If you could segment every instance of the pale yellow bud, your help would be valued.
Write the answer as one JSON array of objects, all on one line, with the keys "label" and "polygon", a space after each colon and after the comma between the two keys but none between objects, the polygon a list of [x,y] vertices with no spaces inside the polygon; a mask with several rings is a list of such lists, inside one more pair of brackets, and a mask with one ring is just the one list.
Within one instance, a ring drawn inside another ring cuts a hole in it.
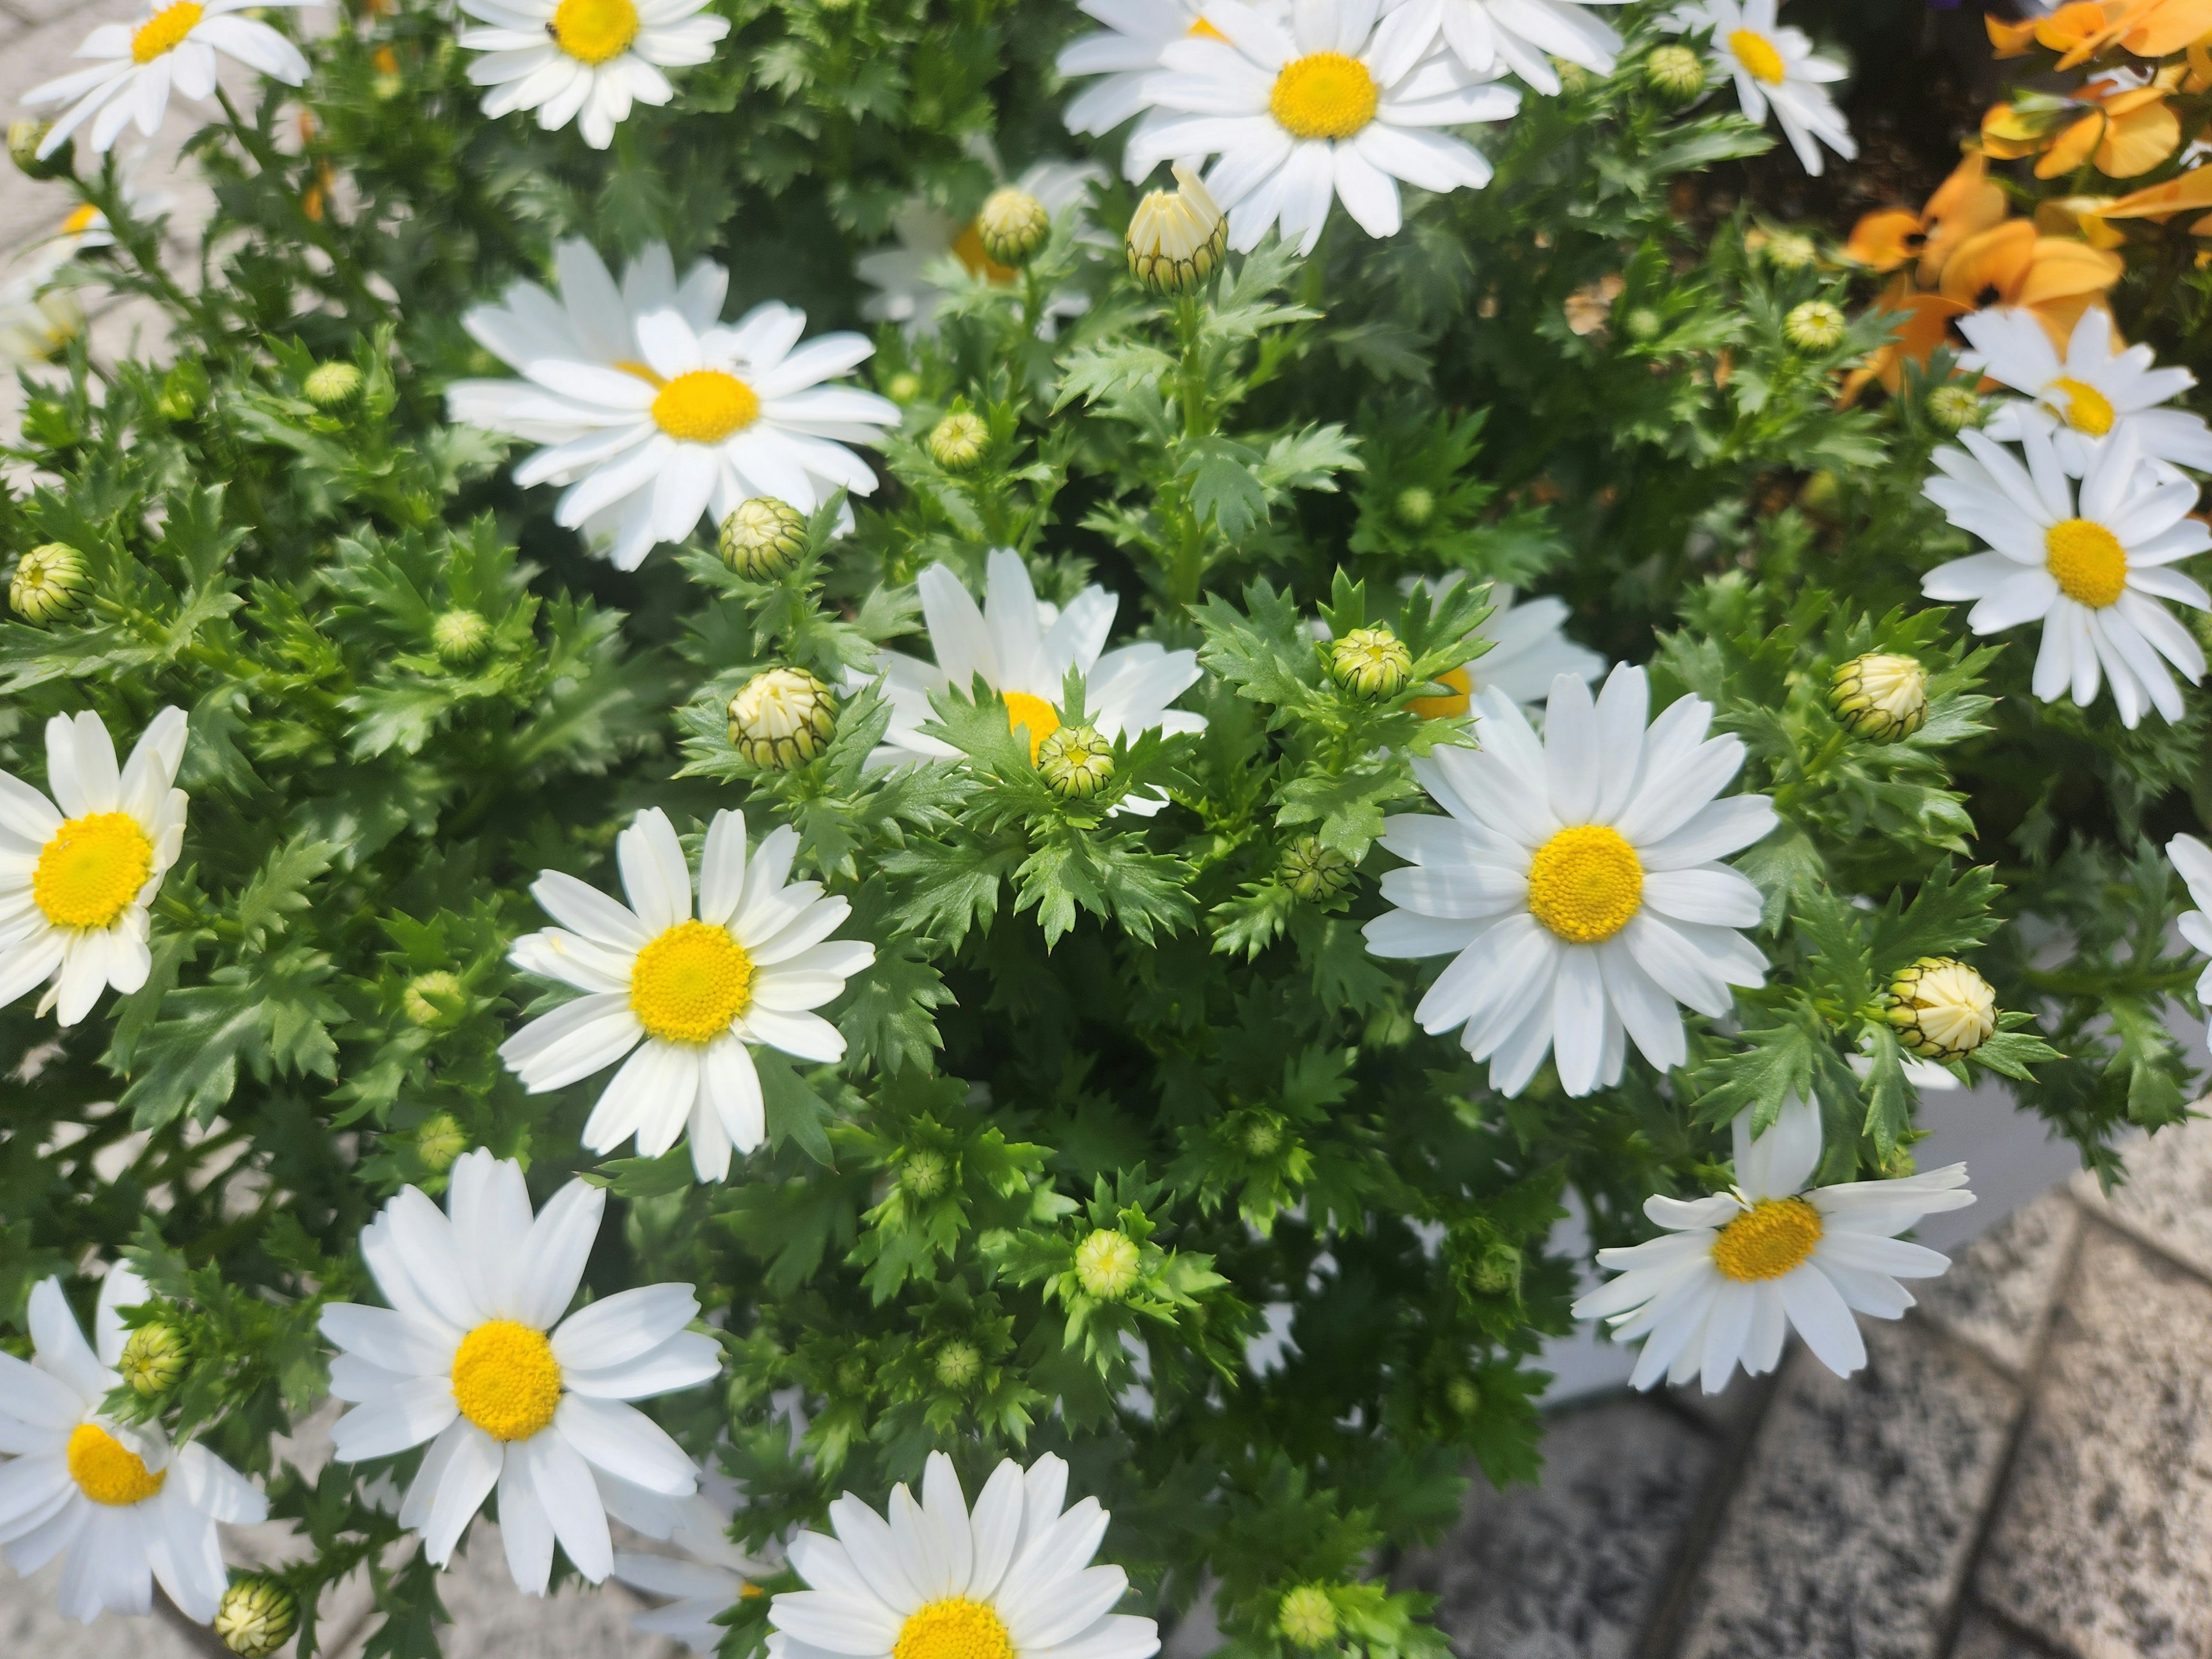
[{"label": "pale yellow bud", "polygon": [[1928,714],[1926,672],[1918,660],[1910,656],[1869,653],[1844,663],[1835,672],[1829,699],[1840,724],[1863,739],[1887,741],[1910,735],[1923,726]]},{"label": "pale yellow bud", "polygon": [[1978,971],[1953,957],[1923,957],[1894,978],[1887,998],[1887,1018],[1906,1048],[1924,1058],[1941,1060],[1958,1060],[1977,1049],[1996,1029],[1996,1012],[1993,988]]},{"label": "pale yellow bud", "polygon": [[1323,1646],[1333,1641],[1338,1632],[1338,1616],[1331,1598],[1322,1586],[1308,1584],[1295,1588],[1284,1595],[1279,1614],[1278,1627],[1283,1636],[1297,1645],[1311,1649]]},{"label": "pale yellow bud", "polygon": [[756,581],[773,580],[794,567],[805,549],[806,519],[794,507],[777,498],[763,496],[744,500],[722,521],[718,538],[718,552],[727,567]]},{"label": "pale yellow bud", "polygon": [[1328,668],[1334,683],[1364,698],[1380,699],[1395,696],[1404,688],[1411,673],[1412,659],[1407,647],[1388,628],[1379,626],[1356,629],[1332,644]]},{"label": "pale yellow bud", "polygon": [[1037,198],[1015,187],[1006,187],[994,192],[983,204],[975,222],[978,236],[988,258],[1005,266],[1021,267],[1042,246],[1051,233],[1051,215]]},{"label": "pale yellow bud", "polygon": [[1139,1252],[1134,1242],[1117,1230],[1100,1229],[1092,1231],[1077,1248],[1074,1259],[1078,1281],[1087,1294],[1101,1300],[1118,1300],[1133,1288],[1139,1276]]},{"label": "pale yellow bud", "polygon": [[10,606],[28,623],[41,623],[51,620],[74,606],[86,580],[84,560],[76,550],[64,544],[49,543],[33,547],[22,556],[10,578],[9,593]]},{"label": "pale yellow bud", "polygon": [[1140,201],[1127,232],[1126,250],[1129,270],[1144,286],[1156,293],[1181,292],[1203,281],[1218,267],[1227,249],[1227,220],[1196,173],[1179,164],[1173,168],[1178,189],[1153,191]]},{"label": "pale yellow bud", "polygon": [[821,753],[836,730],[836,706],[829,689],[811,674],[796,668],[778,668],[756,675],[732,697],[728,708],[730,740],[746,758],[759,767],[790,771]]}]

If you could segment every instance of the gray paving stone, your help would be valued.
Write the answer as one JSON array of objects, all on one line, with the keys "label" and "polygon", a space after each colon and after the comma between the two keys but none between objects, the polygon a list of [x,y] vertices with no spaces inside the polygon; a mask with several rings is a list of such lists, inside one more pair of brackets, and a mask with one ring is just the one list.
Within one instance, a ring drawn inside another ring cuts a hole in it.
[{"label": "gray paving stone", "polygon": [[1951,1651],[1950,1659],[2048,1659],[2048,1650],[2016,1636],[1978,1609],[1970,1608],[1966,1614],[1956,1642]]},{"label": "gray paving stone", "polygon": [[61,1565],[54,1562],[30,1578],[18,1577],[0,1566],[0,1654],[41,1659],[104,1659],[127,1655],[130,1659],[205,1659],[204,1650],[172,1620],[156,1615],[134,1619],[110,1613],[88,1626],[64,1620],[55,1607]]},{"label": "gray paving stone", "polygon": [[1913,1284],[1920,1305],[1918,1316],[1976,1347],[2006,1369],[2019,1374],[2029,1365],[2082,1222],[2080,1208],[2063,1193],[2049,1194],[2028,1204],[1958,1254],[1949,1272],[1939,1279]]},{"label": "gray paving stone", "polygon": [[1650,1401],[1631,1399],[1560,1414],[1552,1419],[1545,1443],[1546,1469],[1541,1486],[1498,1492],[1479,1480],[1465,1517],[1434,1549],[1410,1553],[1399,1574],[1401,1583],[1439,1595],[1436,1620],[1463,1659],[1630,1659],[1665,1590],[1687,1524],[1712,1472],[1717,1455],[1707,1436]]},{"label": "gray paving stone", "polygon": [[2074,1180],[2071,1190],[2086,1204],[2118,1226],[2200,1273],[2212,1277],[2212,1119],[2166,1129],[2137,1141],[2125,1155],[2129,1181],[2107,1196],[2086,1173]]},{"label": "gray paving stone", "polygon": [[2212,1649],[2212,1287],[2100,1226],[2085,1234],[2071,1291],[2057,1314],[2025,1434],[1984,1556],[1976,1587],[1983,1601],[2010,1621],[2083,1659],[2199,1659]]},{"label": "gray paving stone", "polygon": [[2020,1396],[2013,1382],[1974,1355],[1916,1326],[1865,1321],[1869,1364],[1850,1381],[1836,1378],[1802,1348],[1790,1357],[1710,1552],[1692,1587],[1681,1659],[1936,1659],[1984,1510],[1997,1480]]}]

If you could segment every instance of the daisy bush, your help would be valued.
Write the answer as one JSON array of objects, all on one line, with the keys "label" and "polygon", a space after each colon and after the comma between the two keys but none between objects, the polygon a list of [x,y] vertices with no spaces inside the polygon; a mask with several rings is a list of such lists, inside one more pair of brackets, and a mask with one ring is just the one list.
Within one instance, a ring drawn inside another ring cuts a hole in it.
[{"label": "daisy bush", "polygon": [[[2096,0],[1962,33],[1968,75],[1928,75],[1906,0],[416,0],[252,9],[185,0],[96,30],[9,134],[52,223],[0,285],[0,350],[26,365],[0,514],[0,1550],[81,1620],[174,1608],[241,1655],[318,1652],[326,1595],[365,1582],[378,1659],[435,1655],[455,1555],[492,1552],[526,1594],[617,1579],[651,1599],[643,1627],[732,1659],[1099,1659],[1444,1651],[1391,1561],[1458,1514],[1468,1484],[1538,1472],[1546,1342],[1592,1322],[1634,1350],[1633,1385],[1719,1388],[1803,1348],[1844,1375],[1946,1261],[1911,1230],[1972,1201],[1972,1170],[1919,1155],[1961,1086],[1995,1088],[2112,1181],[2122,1138],[2185,1117],[2212,946],[2203,559],[2212,227],[2212,4]],[[211,185],[212,217],[188,228],[132,181],[150,154]],[[164,325],[119,358],[84,337],[106,295]]]}]

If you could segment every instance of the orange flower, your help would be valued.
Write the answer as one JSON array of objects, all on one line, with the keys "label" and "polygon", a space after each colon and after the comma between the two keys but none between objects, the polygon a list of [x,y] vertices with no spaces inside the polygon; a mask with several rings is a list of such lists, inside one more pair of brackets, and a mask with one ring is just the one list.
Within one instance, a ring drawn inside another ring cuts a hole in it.
[{"label": "orange flower", "polygon": [[1878,210],[1861,217],[1845,246],[1846,257],[1875,270],[1887,273],[1917,258],[1918,283],[1924,287],[1936,287],[1948,258],[1961,242],[2004,220],[2008,209],[2002,190],[1987,179],[1987,158],[1979,152],[1969,152],[1917,215],[1905,210]]},{"label": "orange flower", "polygon": [[1972,307],[1936,293],[1917,291],[1907,276],[1900,275],[1875,301],[1875,312],[1894,314],[1898,325],[1888,341],[1860,368],[1847,374],[1839,400],[1846,408],[1855,402],[1868,384],[1877,381],[1892,397],[1899,393],[1906,365],[1925,368],[1934,351],[1946,342],[1952,320],[1972,311]]},{"label": "orange flower", "polygon": [[2101,0],[2075,0],[2041,18],[2018,23],[2002,22],[1992,15],[1984,17],[1988,34],[1999,59],[2024,56],[2033,46],[2069,55],[2090,46],[2084,57],[2094,54],[2112,27],[2111,12],[2126,10],[2128,0],[2115,0],[2109,6]]},{"label": "orange flower", "polygon": [[[2161,164],[2181,146],[2180,119],[2168,106],[2168,83],[2127,88],[2093,85],[2067,101],[2029,95],[2016,105],[1995,105],[1984,118],[1982,137],[1984,151],[2002,160],[2040,154],[2034,175],[2045,179],[2069,173],[2092,160],[2101,173],[2116,179],[2139,176]],[[2160,82],[2178,83],[2182,71],[2178,65]],[[2089,112],[2069,119],[2085,104]]]},{"label": "orange flower", "polygon": [[1994,18],[1984,19],[1989,36],[1999,58],[2020,57],[2036,45],[2060,54],[2057,68],[2069,69],[2117,48],[2143,58],[2159,58],[2185,48],[2212,33],[2212,0],[2075,0],[2042,18],[2022,23],[2004,23]]},{"label": "orange flower", "polygon": [[2136,3],[2120,9],[2112,30],[2123,49],[2142,58],[2159,58],[2189,46],[2212,33],[2212,0],[2136,0]]},{"label": "orange flower", "polygon": [[1938,291],[1970,311],[1998,305],[2033,311],[2061,349],[2082,312],[2096,303],[2123,273],[2124,263],[2118,254],[2071,240],[2039,234],[2033,222],[2018,218],[1980,233],[1960,244],[1945,267]]},{"label": "orange flower", "polygon": [[[2096,216],[2101,220],[2142,218],[2164,222],[2178,212],[2212,210],[2212,167],[2200,167],[2168,181],[2128,194],[2101,208]],[[2189,228],[2194,234],[2212,234],[2212,215],[2195,221]]]}]

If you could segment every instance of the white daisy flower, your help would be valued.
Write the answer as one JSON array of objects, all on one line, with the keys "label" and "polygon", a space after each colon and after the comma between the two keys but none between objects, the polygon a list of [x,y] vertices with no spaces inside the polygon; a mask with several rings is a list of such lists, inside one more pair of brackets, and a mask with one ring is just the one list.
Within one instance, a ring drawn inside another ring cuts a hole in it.
[{"label": "white daisy flower", "polygon": [[660,1157],[689,1129],[694,1166],[702,1182],[724,1178],[734,1148],[750,1152],[764,1136],[763,1092],[747,1045],[761,1043],[808,1061],[835,1062],[844,1055],[844,1038],[813,1010],[842,994],[847,979],[873,963],[872,943],[828,939],[851,913],[845,897],[823,897],[820,883],[787,881],[799,839],[789,826],[775,829],[749,856],[743,813],[720,811],[707,830],[694,917],[692,873],[669,818],[659,808],[641,811],[616,843],[628,907],[571,876],[545,871],[531,890],[559,926],[518,939],[509,956],[515,967],[587,993],[526,1025],[501,1048],[501,1057],[532,1094],[563,1087],[630,1055],[602,1093],[581,1133],[586,1148],[605,1153],[635,1135],[640,1157]]},{"label": "white daisy flower", "polygon": [[243,1476],[197,1443],[173,1446],[157,1425],[122,1425],[102,1415],[102,1401],[123,1381],[116,1368],[128,1338],[118,1311],[154,1299],[143,1279],[118,1263],[105,1277],[95,1318],[96,1348],[88,1344],[56,1278],[34,1286],[27,1307],[34,1356],[29,1364],[0,1352],[0,1452],[11,1455],[0,1467],[0,1540],[10,1567],[27,1577],[63,1554],[58,1607],[64,1617],[88,1624],[105,1610],[140,1615],[150,1612],[152,1579],[187,1618],[203,1626],[213,1620],[228,1583],[216,1531],[218,1522],[253,1525],[267,1519],[266,1500]]},{"label": "white daisy flower", "polygon": [[1393,235],[1401,224],[1398,180],[1437,192],[1486,184],[1493,168],[1471,144],[1435,129],[1509,118],[1518,108],[1518,94],[1428,52],[1437,29],[1436,0],[1417,0],[1377,16],[1380,0],[1302,0],[1286,24],[1236,0],[1212,0],[1202,14],[1212,33],[1176,42],[1163,49],[1164,70],[1149,82],[1150,100],[1175,114],[1133,135],[1128,165],[1140,177],[1159,161],[1218,155],[1204,184],[1230,214],[1231,247],[1249,251],[1273,226],[1307,252],[1316,245],[1334,198],[1373,237]]},{"label": "white daisy flower", "polygon": [[[871,758],[878,764],[957,757],[959,751],[921,729],[935,717],[929,696],[949,688],[964,697],[979,673],[1005,705],[1010,729],[1027,731],[1032,760],[1061,722],[1057,705],[1070,666],[1084,676],[1085,721],[1109,739],[1157,728],[1169,734],[1201,732],[1206,719],[1168,706],[1200,676],[1194,653],[1142,642],[1102,653],[1118,607],[1118,597],[1098,585],[1085,588],[1063,611],[1038,600],[1021,555],[1000,548],[988,556],[986,605],[980,610],[957,576],[942,563],[930,566],[917,580],[935,664],[889,651],[880,652],[877,668],[892,714],[885,741]],[[1121,803],[1127,810],[1149,817],[1165,807],[1162,797],[1132,795]]]},{"label": "white daisy flower", "polygon": [[469,65],[470,82],[489,89],[482,106],[488,118],[535,109],[541,129],[556,131],[574,119],[588,146],[604,150],[635,103],[665,106],[674,94],[664,69],[706,64],[731,27],[723,16],[700,15],[708,0],[459,0],[462,9],[487,26],[461,31],[457,44],[464,49],[487,54]]},{"label": "white daisy flower", "polygon": [[[1018,280],[1019,271],[994,261],[985,251],[975,219],[963,224],[918,198],[907,203],[892,217],[896,242],[859,257],[854,272],[875,291],[862,301],[861,314],[870,320],[894,322],[915,336],[935,333],[938,313],[958,277],[945,264],[950,260],[969,278],[1009,287]],[[1097,164],[1047,161],[1033,164],[1012,185],[1038,200],[1053,218],[1085,201],[1092,185],[1108,176]],[[1088,295],[1070,288],[1048,297],[1042,332],[1051,338],[1060,319],[1080,314],[1090,306]]]},{"label": "white daisy flower", "polygon": [[1720,1393],[1738,1364],[1753,1376],[1773,1370],[1790,1326],[1830,1370],[1846,1377],[1864,1364],[1867,1354],[1852,1312],[1894,1320],[1916,1302],[1899,1279],[1938,1276],[1950,1266],[1948,1257],[1894,1237],[1929,1214],[1972,1205],[1964,1163],[1911,1176],[1805,1189],[1822,1152],[1818,1108],[1793,1097],[1765,1133],[1753,1139],[1748,1110],[1734,1121],[1735,1188],[1693,1201],[1653,1195],[1644,1213],[1668,1233],[1638,1246],[1600,1250],[1597,1262],[1622,1274],[1577,1302],[1576,1317],[1607,1319],[1617,1340],[1644,1340],[1631,1382],[1638,1389],[1699,1376],[1706,1393]]},{"label": "white daisy flower", "polygon": [[669,1601],[633,1617],[631,1627],[647,1634],[666,1636],[700,1654],[714,1655],[727,1629],[714,1620],[744,1596],[760,1595],[755,1581],[771,1575],[777,1568],[742,1551],[726,1534],[734,1508],[735,1482],[702,1470],[700,1492],[681,1504],[637,1493],[613,1510],[617,1519],[649,1537],[671,1542],[679,1554],[617,1550],[611,1576],[633,1589]]},{"label": "white daisy flower", "polygon": [[[2180,914],[2176,928],[2191,947],[2212,957],[2212,916],[2206,912],[2212,908],[2212,849],[2197,837],[2184,834],[2176,836],[2167,843],[2166,853],[2198,908]],[[2212,965],[2208,965],[2197,982],[2196,994],[2201,1006],[2212,1014]]]},{"label": "white daisy flower", "polygon": [[51,981],[36,1012],[54,1011],[64,1027],[82,1020],[107,986],[128,994],[143,985],[150,970],[149,907],[181,848],[188,797],[173,786],[186,739],[186,716],[173,707],[155,714],[118,774],[112,742],[100,718],[93,712],[52,718],[46,726],[49,796],[0,771],[0,1007]]},{"label": "white daisy flower", "polygon": [[136,23],[102,24],[88,34],[75,56],[100,60],[94,66],[52,79],[23,94],[27,105],[76,100],[53,124],[36,153],[42,159],[52,154],[86,120],[94,118],[88,140],[94,153],[105,153],[134,119],[141,133],[152,137],[166,113],[172,88],[186,98],[205,102],[216,94],[218,52],[286,85],[298,86],[306,80],[309,66],[298,48],[267,24],[236,14],[270,4],[296,6],[316,3],[311,0],[172,0]]},{"label": "white daisy flower", "polygon": [[1775,811],[1763,795],[1714,799],[1741,768],[1746,750],[1735,736],[1706,739],[1713,707],[1694,696],[1678,699],[1646,727],[1649,693],[1644,670],[1624,664],[1613,669],[1595,704],[1583,682],[1567,674],[1553,681],[1540,739],[1509,696],[1493,686],[1474,699],[1480,750],[1443,747],[1411,763],[1422,785],[1449,816],[1396,816],[1387,820],[1381,844],[1411,864],[1382,877],[1382,893],[1395,908],[1365,926],[1369,950],[1384,958],[1456,954],[1416,1009],[1415,1018],[1432,1035],[1459,1028],[1468,1054],[1489,1061],[1491,1086],[1516,1096],[1553,1049],[1562,1087],[1576,1097],[1620,1079],[1627,1037],[1662,1071],[1682,1064],[1687,1054],[1678,1003],[1718,1018],[1732,1007],[1731,987],[1762,984],[1765,960],[1738,930],[1757,925],[1762,901],[1750,880],[1715,860],[1753,843],[1774,828]]},{"label": "white daisy flower", "polygon": [[873,471],[847,444],[873,442],[901,417],[889,400],[852,386],[822,384],[848,373],[873,350],[859,333],[830,333],[799,345],[805,314],[776,301],[757,306],[734,325],[699,327],[674,303],[635,317],[632,325],[641,361],[620,367],[541,355],[520,366],[538,394],[518,393],[501,409],[481,390],[471,391],[471,413],[502,416],[509,431],[526,426],[566,434],[514,470],[519,484],[566,483],[555,518],[566,527],[585,528],[606,514],[616,524],[611,557],[620,568],[635,569],[657,542],[680,542],[708,512],[718,521],[750,496],[776,496],[807,514],[837,489],[867,495],[877,487]]},{"label": "white daisy flower", "polygon": [[[1067,105],[1063,119],[1071,132],[1103,137],[1142,112],[1148,125],[1170,117],[1152,107],[1147,88],[1167,46],[1189,37],[1224,39],[1201,15],[1200,0],[1079,0],[1080,9],[1103,26],[1103,30],[1079,37],[1062,50],[1055,64],[1060,74],[1069,78],[1099,77]],[[1291,9],[1286,0],[1255,0],[1255,9],[1279,22],[1286,21]],[[1132,183],[1140,181],[1154,162],[1127,168]],[[1135,150],[1125,148],[1125,163],[1135,161]]]},{"label": "white daisy flower", "polygon": [[[1552,62],[1557,58],[1602,75],[1612,73],[1623,43],[1621,36],[1586,7],[1624,4],[1625,0],[1440,0],[1438,25],[1443,40],[1461,63],[1477,74],[1488,74],[1501,64],[1538,93],[1557,94],[1563,86]],[[1398,0],[1401,4],[1423,4],[1425,0]]]},{"label": "white daisy flower", "polygon": [[343,1462],[384,1458],[431,1443],[399,1508],[400,1524],[423,1532],[425,1557],[442,1568],[485,1498],[497,1487],[501,1537],[514,1584],[531,1595],[545,1592],[556,1539],[584,1578],[597,1583],[609,1574],[613,1556],[599,1475],[680,1500],[696,1491],[696,1466],[662,1428],[626,1402],[691,1388],[717,1375],[721,1351],[714,1338],[686,1328],[700,1310],[690,1285],[642,1285],[599,1299],[565,1318],[599,1227],[606,1195],[578,1179],[561,1188],[534,1218],[520,1165],[477,1148],[452,1166],[448,1214],[415,1187],[404,1188],[362,1233],[362,1253],[390,1308],[333,1303],[321,1310],[322,1334],[342,1351],[331,1365],[331,1394],[355,1407],[332,1426],[334,1455]]},{"label": "white daisy flower", "polygon": [[2195,376],[2185,368],[2155,368],[2153,349],[2143,344],[2121,349],[2108,312],[2093,306],[2075,323],[2063,359],[2039,318],[2025,310],[1998,307],[1961,317],[1957,323],[1974,349],[1960,359],[1960,364],[2026,395],[2027,401],[2008,399],[2000,404],[1984,428],[1990,437],[2017,442],[2028,427],[2036,425],[2051,436],[2069,475],[2082,477],[2099,442],[2123,428],[2133,435],[2142,455],[2150,461],[2212,471],[2212,430],[2201,415],[2161,406],[2196,385]]},{"label": "white daisy flower", "polygon": [[1846,161],[1856,157],[1856,146],[1847,124],[1825,87],[1846,76],[1844,66],[1814,54],[1810,40],[1801,30],[1776,24],[1778,0],[1705,0],[1679,9],[1669,21],[1675,27],[1711,30],[1711,60],[1733,76],[1742,112],[1752,122],[1764,124],[1770,107],[1808,173],[1818,176],[1823,172],[1822,143]]},{"label": "white daisy flower", "polygon": [[1054,1455],[1040,1457],[1025,1473],[1009,1458],[997,1466],[970,1512],[951,1462],[940,1451],[927,1459],[919,1504],[903,1483],[893,1490],[886,1518],[848,1493],[829,1508],[836,1539],[803,1532],[791,1543],[791,1564],[811,1589],[778,1595],[769,1607],[772,1659],[1148,1659],[1160,1646],[1153,1620],[1111,1613],[1127,1591],[1127,1577],[1118,1566],[1091,1565],[1110,1516],[1091,1498],[1062,1512],[1067,1465]]},{"label": "white daisy flower", "polygon": [[2197,486],[2179,476],[2165,483],[2143,465],[2132,432],[2123,430],[2096,447],[2076,497],[2048,431],[2029,425],[2021,434],[2027,465],[1983,433],[1968,431],[1932,457],[1942,475],[1928,479],[1923,493],[1944,508],[1950,523],[1980,538],[1995,550],[1938,566],[1923,577],[1923,592],[1932,599],[1978,601],[1966,620],[1973,632],[1984,635],[2040,620],[2044,631],[2031,684],[2037,697],[2051,702],[2070,689],[2074,702],[2086,708],[2108,677],[2123,724],[2132,729],[2149,706],[2170,721],[2181,719],[2184,703],[2166,663],[2196,684],[2207,666],[2202,648],[2158,600],[2169,599],[2200,610],[2212,607],[2204,587],[2168,565],[2212,547],[2212,529],[2189,515],[2197,503]]},{"label": "white daisy flower", "polygon": [[[1407,707],[1425,718],[1456,717],[1468,714],[1474,695],[1494,685],[1527,712],[1548,696],[1554,680],[1562,673],[1587,682],[1601,676],[1606,670],[1605,657],[1566,638],[1563,625],[1571,611],[1564,600],[1547,596],[1518,603],[1512,586],[1493,583],[1488,598],[1492,611],[1475,634],[1492,647],[1469,664],[1446,672],[1439,678],[1453,690],[1445,696],[1413,699]],[[1464,573],[1455,571],[1433,582],[1425,578],[1409,578],[1400,584],[1405,592],[1430,592],[1441,598],[1465,580]]]}]

